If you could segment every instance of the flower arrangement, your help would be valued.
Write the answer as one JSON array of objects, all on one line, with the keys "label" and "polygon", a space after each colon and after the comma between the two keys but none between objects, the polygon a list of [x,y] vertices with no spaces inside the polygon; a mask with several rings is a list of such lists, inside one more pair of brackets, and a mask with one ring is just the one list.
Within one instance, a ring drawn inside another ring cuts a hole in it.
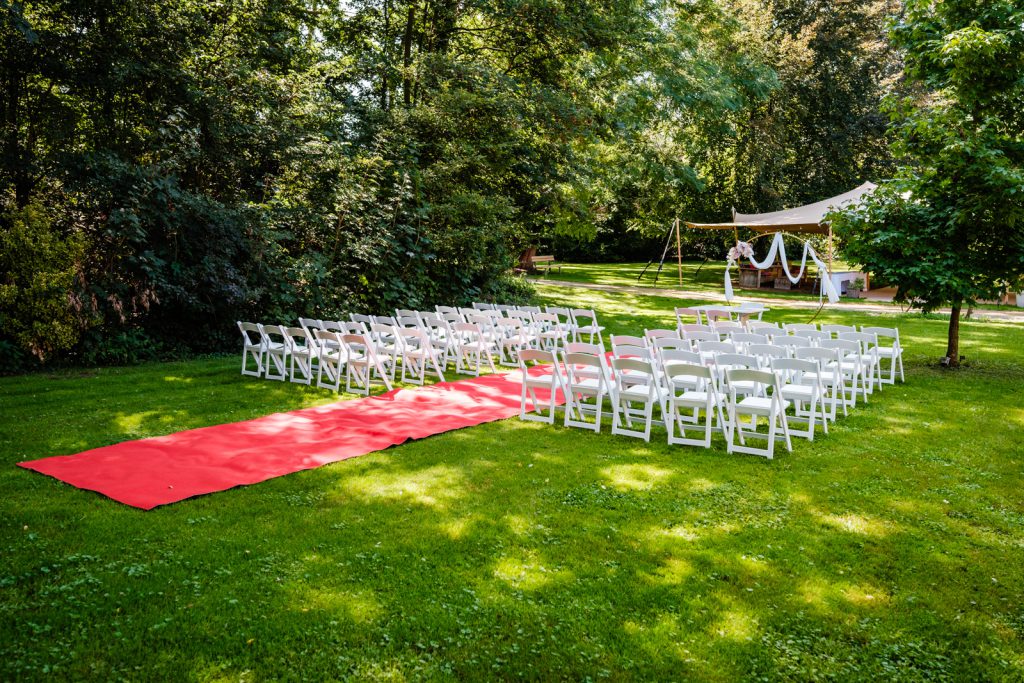
[{"label": "flower arrangement", "polygon": [[732,262],[736,262],[741,258],[751,259],[753,255],[753,250],[752,246],[749,242],[739,241],[729,251],[727,255],[727,259]]}]

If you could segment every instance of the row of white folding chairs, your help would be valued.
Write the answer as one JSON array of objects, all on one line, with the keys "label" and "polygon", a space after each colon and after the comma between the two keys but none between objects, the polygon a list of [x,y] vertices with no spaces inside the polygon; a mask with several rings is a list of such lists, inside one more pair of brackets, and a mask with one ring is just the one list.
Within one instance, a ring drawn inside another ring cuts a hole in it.
[{"label": "row of white folding chairs", "polygon": [[709,324],[722,321],[729,321],[742,323],[752,320],[761,320],[766,307],[763,303],[749,302],[744,302],[736,306],[723,306],[719,308],[712,306],[690,307],[678,307],[674,309],[677,325],[681,325],[693,322],[697,324]]},{"label": "row of white folding chairs", "polygon": [[703,341],[733,341],[739,344],[768,343],[786,346],[820,346],[821,342],[839,339],[856,340],[871,347],[871,352],[879,359],[879,374],[871,388],[885,384],[894,384],[898,372],[900,381],[904,380],[902,349],[898,328],[874,326],[863,326],[859,329],[853,326],[823,324],[820,328],[809,323],[778,325],[774,323],[750,321],[745,327],[733,322],[708,325],[688,324],[681,325],[675,330],[646,330],[645,338],[678,337],[692,342]]},{"label": "row of white folding chairs", "polygon": [[476,302],[470,308],[437,306],[437,313],[444,315],[460,315],[468,322],[473,314],[489,316],[496,319],[506,318],[519,320],[527,329],[536,334],[549,333],[548,337],[555,343],[563,345],[570,341],[592,343],[596,340],[603,344],[603,333],[605,328],[600,325],[595,311],[591,309],[546,306],[542,309],[537,306],[518,306],[482,303]]},{"label": "row of white folding chairs", "polygon": [[[609,361],[599,348],[584,349],[585,345],[572,345],[563,356],[553,351],[523,351],[521,366],[523,377],[520,417],[554,424],[557,391],[565,397],[563,424],[600,431],[604,398],[610,399],[612,407],[612,433],[649,439],[653,423],[667,425],[669,443],[710,447],[712,431],[722,432],[727,438],[728,450],[773,457],[775,437],[783,438],[791,451],[791,434],[813,440],[817,421],[827,435],[829,421],[836,421],[839,407],[847,414],[850,394],[856,391],[858,378],[866,372],[854,350],[800,349],[796,358],[774,356],[763,359],[747,354],[717,353],[709,357],[696,352],[677,351],[670,358],[660,358],[639,348],[623,349],[628,355],[616,355]],[[548,373],[529,372],[528,362],[548,363]],[[746,444],[748,438],[766,438],[764,449]],[[757,431],[758,417],[768,420],[768,433]],[[703,432],[701,438],[688,437],[687,430]],[[791,420],[804,425],[803,429],[790,429]],[[536,393],[540,390],[549,392],[546,401]],[[661,413],[661,419],[654,419],[655,410]]]}]

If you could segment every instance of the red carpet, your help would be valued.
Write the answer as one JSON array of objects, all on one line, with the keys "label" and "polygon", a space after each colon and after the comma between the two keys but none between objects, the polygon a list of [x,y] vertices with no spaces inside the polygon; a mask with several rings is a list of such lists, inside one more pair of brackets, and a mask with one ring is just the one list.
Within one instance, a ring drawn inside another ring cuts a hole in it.
[{"label": "red carpet", "polygon": [[[18,465],[56,478],[79,488],[96,491],[125,504],[146,510],[192,497],[261,481],[380,450],[410,440],[518,415],[521,385],[518,372],[442,383],[416,389],[397,389],[384,395],[338,402],[324,406],[271,415],[248,421],[195,429],[164,436],[120,443],[68,456],[58,456],[22,463]],[[539,366],[530,371],[549,372],[551,368]]]}]

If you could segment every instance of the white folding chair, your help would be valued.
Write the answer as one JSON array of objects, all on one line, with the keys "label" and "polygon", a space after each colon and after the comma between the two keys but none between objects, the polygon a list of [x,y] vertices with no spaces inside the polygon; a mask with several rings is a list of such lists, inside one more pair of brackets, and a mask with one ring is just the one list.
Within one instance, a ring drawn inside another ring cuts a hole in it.
[{"label": "white folding chair", "polygon": [[568,307],[561,307],[545,306],[545,312],[556,316],[558,320],[558,325],[566,334],[566,339],[576,340],[575,326],[571,311]]},{"label": "white folding chair", "polygon": [[761,367],[769,367],[771,359],[780,358],[786,358],[791,357],[789,350],[781,346],[770,344],[748,344],[746,348],[746,353],[757,358]]},{"label": "white folding chair", "polygon": [[[368,335],[364,334],[343,334],[340,339],[346,358],[346,391],[350,393],[359,393],[368,396],[372,384],[375,378],[381,382],[389,392],[392,388],[392,384],[389,374],[383,367],[377,352],[377,342]],[[353,389],[353,379],[356,385]]]},{"label": "white folding chair", "polygon": [[369,337],[374,342],[376,355],[379,360],[388,373],[389,380],[393,383],[396,379],[397,367],[402,354],[402,343],[398,333],[398,328],[390,324],[374,322],[370,324],[369,329],[370,333]]},{"label": "white folding chair", "polygon": [[713,364],[716,355],[722,353],[737,353],[736,347],[732,342],[712,341],[698,341],[696,345],[696,349],[701,355],[705,364]]},{"label": "white folding chair", "polygon": [[684,318],[693,318],[696,324],[700,324],[701,316],[699,310],[691,307],[674,307],[674,313],[678,328],[680,328],[684,325],[690,323]]},{"label": "white folding chair", "polygon": [[829,337],[838,338],[838,334],[848,332],[856,332],[857,330],[855,326],[840,324],[822,324],[820,328],[821,331],[830,335]]},{"label": "white folding chair", "polygon": [[824,433],[828,434],[828,418],[825,408],[824,389],[818,363],[810,360],[790,359],[772,359],[771,369],[780,379],[782,384],[779,390],[780,396],[793,405],[794,415],[787,418],[790,422],[794,421],[805,425],[804,429],[800,430],[790,427],[791,434],[813,441],[815,433],[815,422],[820,416]]},{"label": "white folding chair", "polygon": [[[737,452],[763,456],[773,459],[775,443],[779,431],[788,451],[793,451],[786,414],[789,403],[781,397],[779,379],[774,373],[758,370],[737,369],[728,371],[726,376],[727,396],[726,403],[728,423],[727,433],[728,453]],[[740,383],[761,385],[757,396],[744,395],[736,389]],[[767,443],[764,449],[746,445],[749,438],[765,439]],[[768,433],[758,431],[757,427],[759,418],[765,418],[768,424]],[[741,418],[747,416],[752,421],[745,426]]]},{"label": "white folding chair", "polygon": [[[340,383],[343,369],[347,355],[346,350],[342,342],[342,335],[338,332],[319,329],[315,329],[313,333],[315,342],[319,348],[319,360],[317,370],[317,387],[332,389],[336,392],[340,391]],[[323,379],[326,374],[327,380]]]},{"label": "white folding chair", "polygon": [[839,368],[840,354],[837,350],[822,348],[804,348],[795,350],[795,357],[800,360],[811,362],[817,364],[817,370],[813,373],[804,373],[801,379],[805,382],[821,384],[822,390],[822,401],[828,408],[824,415],[831,421],[835,422],[838,415],[838,409],[841,405],[844,415],[848,415],[848,406],[843,375]]},{"label": "white folding chair", "polygon": [[319,347],[313,340],[304,327],[285,327],[284,330],[289,347],[289,375],[290,382],[311,385],[315,370],[315,364],[319,354]]},{"label": "white folding chair", "polygon": [[491,355],[497,350],[493,340],[487,338],[479,324],[462,322],[452,326],[455,342],[456,364],[456,372],[460,374],[471,374],[475,376],[479,376],[482,363],[486,362],[492,372],[497,372]]},{"label": "white folding chair", "polygon": [[266,379],[284,381],[287,377],[287,369],[289,346],[284,326],[258,324],[259,329],[266,349],[266,360],[264,368],[264,375]]},{"label": "white folding chair", "polygon": [[768,339],[767,335],[745,332],[732,332],[729,339],[736,345],[739,350],[744,351],[751,345],[759,345],[768,344]]},{"label": "white folding chair", "polygon": [[[664,399],[658,374],[653,364],[649,361],[633,358],[612,358],[612,365],[616,390],[613,402],[612,427],[612,434],[641,438],[649,442],[656,407],[661,410],[664,418]],[[635,421],[640,421],[643,425],[643,431],[634,428]]]},{"label": "white folding chair", "polygon": [[[266,352],[263,335],[258,324],[247,322],[238,321],[237,325],[243,337],[243,346],[241,375],[259,377],[264,374],[264,359]],[[249,358],[255,361],[256,369],[249,369]]]},{"label": "white folding chair", "polygon": [[662,339],[681,339],[678,329],[645,329],[644,334],[644,338],[648,346],[653,346],[655,340]]},{"label": "white folding chair", "polygon": [[427,372],[433,372],[441,382],[445,380],[436,350],[427,332],[418,328],[400,328],[398,332],[401,338],[401,352],[402,366],[401,381],[419,385],[423,385],[425,381]]},{"label": "white folding chair", "polygon": [[350,317],[351,322],[363,325],[364,329],[369,330],[369,326],[374,322],[372,316],[362,314],[352,313]]},{"label": "white folding chair", "polygon": [[829,333],[816,330],[805,330],[804,329],[791,331],[792,336],[806,339],[810,342],[812,346],[819,346],[821,341],[828,340],[832,338]]},{"label": "white folding chair", "polygon": [[519,365],[519,360],[518,356],[521,350],[535,347],[537,343],[537,338],[525,329],[521,320],[514,317],[512,318],[504,318],[497,320],[499,355],[499,363],[506,365]]},{"label": "white folding chair", "polygon": [[837,337],[842,340],[854,341],[860,344],[861,361],[864,367],[865,377],[867,384],[867,390],[869,394],[873,393],[874,388],[877,384],[880,391],[883,385],[878,352],[879,342],[877,335],[866,332],[840,332]]},{"label": "white folding chair", "polygon": [[570,309],[573,335],[573,340],[577,342],[582,342],[584,336],[588,336],[587,343],[594,343],[594,337],[596,336],[599,344],[603,345],[603,332],[605,328],[599,325],[596,312],[592,309]]},{"label": "white folding chair", "polygon": [[[666,370],[668,392],[666,402],[668,413],[665,418],[668,435],[668,444],[673,445],[692,445],[710,448],[712,432],[725,430],[728,424],[723,413],[723,399],[717,388],[711,369],[698,363],[680,363],[669,366]],[[686,429],[702,429],[704,433],[703,438],[698,439],[687,436]],[[702,425],[701,416],[702,410],[704,418]]]},{"label": "white folding chair", "polygon": [[[522,377],[520,419],[554,424],[558,404],[558,393],[566,394],[556,352],[547,350],[524,348],[518,352],[518,361]],[[543,413],[541,407],[544,402],[538,399],[537,390],[548,391],[547,414]],[[550,372],[530,373],[530,362],[535,367],[540,364],[550,367]]]},{"label": "white folding chair", "polygon": [[[898,368],[900,381],[904,382],[904,373],[902,355],[902,349],[898,329],[874,326],[862,326],[861,331],[865,333],[874,334],[878,340],[877,353],[879,361],[879,373],[884,383],[894,385],[896,378],[897,366]],[[882,361],[888,361],[888,376],[884,373],[884,368],[881,367]],[[883,340],[887,340],[888,344],[882,345]]]},{"label": "white folding chair", "polygon": [[723,337],[736,332],[746,332],[746,328],[740,323],[728,320],[719,321],[713,322],[711,326],[713,330]]},{"label": "white folding chair", "polygon": [[570,334],[562,325],[556,313],[546,312],[544,313],[534,313],[533,317],[536,327],[535,332],[540,348],[556,351],[564,346],[568,341]]},{"label": "white folding chair", "polygon": [[861,354],[861,346],[859,342],[848,340],[827,340],[820,343],[819,347],[836,351],[840,357],[833,367],[840,372],[843,380],[843,392],[849,406],[855,408],[857,403],[857,396],[859,391],[866,403],[868,399],[867,381],[865,375],[865,369]]},{"label": "white folding chair", "polygon": [[[611,393],[602,370],[602,360],[597,355],[581,353],[566,353],[564,366],[566,380],[565,387],[565,408],[564,425],[568,426],[589,429],[599,433],[603,411],[603,402],[605,397]],[[587,415],[593,415],[593,422],[587,419]]]},{"label": "white folding chair", "polygon": [[763,334],[768,334],[772,331],[776,331],[781,329],[778,323],[756,320],[748,321],[747,330],[752,333]]},{"label": "white folding chair", "polygon": [[818,331],[817,325],[813,323],[785,323],[782,328],[791,334],[797,331]]}]

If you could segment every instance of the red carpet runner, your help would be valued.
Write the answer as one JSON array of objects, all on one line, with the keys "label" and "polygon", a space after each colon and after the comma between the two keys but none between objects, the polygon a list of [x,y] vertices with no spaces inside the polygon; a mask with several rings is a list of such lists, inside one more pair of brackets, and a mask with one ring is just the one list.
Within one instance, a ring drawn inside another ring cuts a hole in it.
[{"label": "red carpet runner", "polygon": [[[146,510],[195,496],[250,484],[380,450],[410,440],[518,415],[521,389],[518,372],[442,383],[416,389],[398,389],[380,396],[341,401],[324,406],[271,415],[248,421],[200,428],[163,436],[121,443],[68,456],[58,456],[22,463],[18,465],[56,478],[79,488],[96,491],[120,502]],[[547,366],[539,366],[532,371],[549,372]]]}]

